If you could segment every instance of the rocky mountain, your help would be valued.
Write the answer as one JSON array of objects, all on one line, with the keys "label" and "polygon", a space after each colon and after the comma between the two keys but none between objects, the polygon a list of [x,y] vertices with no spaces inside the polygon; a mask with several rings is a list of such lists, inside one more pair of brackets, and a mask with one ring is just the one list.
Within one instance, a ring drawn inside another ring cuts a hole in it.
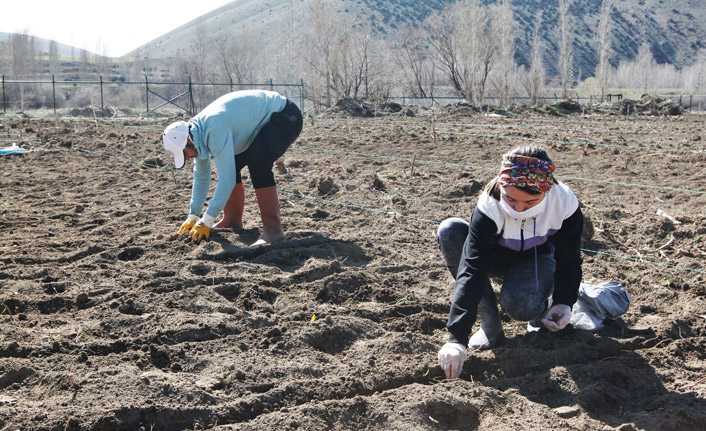
[{"label": "rocky mountain", "polygon": [[[657,63],[669,63],[679,67],[691,66],[699,49],[706,48],[706,3],[702,0],[618,0],[613,11],[613,55],[611,61],[615,65],[622,60],[632,60],[643,43],[648,43]],[[210,37],[249,38],[281,38],[305,29],[307,24],[304,11],[307,7],[307,0],[235,0],[164,35],[133,51],[128,56],[148,55],[152,58],[173,58],[178,50],[188,48],[196,34],[204,34]],[[426,18],[454,1],[450,0],[331,0],[338,13],[346,17],[351,26],[365,22],[384,38],[404,27],[418,25]],[[556,29],[558,16],[556,0],[513,0],[516,29],[516,60],[518,64],[528,64],[531,35],[540,12],[542,17],[540,32],[545,40],[546,62],[551,74],[558,55],[557,33]],[[574,57],[576,74],[582,78],[593,74],[598,61],[594,34],[601,5],[601,0],[574,0],[570,9],[574,22]],[[497,0],[484,0],[486,4]]]}]

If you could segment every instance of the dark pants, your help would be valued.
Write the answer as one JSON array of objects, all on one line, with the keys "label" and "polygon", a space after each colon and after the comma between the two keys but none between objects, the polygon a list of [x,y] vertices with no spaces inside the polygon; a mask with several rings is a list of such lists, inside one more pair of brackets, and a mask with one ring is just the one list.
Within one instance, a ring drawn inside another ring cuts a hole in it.
[{"label": "dark pants", "polygon": [[261,129],[249,148],[245,152],[235,155],[236,175],[236,183],[242,183],[241,170],[244,166],[248,167],[252,183],[255,189],[270,187],[276,185],[272,169],[274,162],[283,155],[288,148],[297,138],[301,132],[303,125],[302,113],[295,103],[288,100],[283,110],[272,114],[268,123]]},{"label": "dark pants", "polygon": [[[553,292],[553,279],[556,263],[552,254],[541,254],[518,260],[506,253],[501,253],[497,245],[491,258],[492,263],[488,276],[493,277],[499,277],[504,279],[499,297],[501,306],[514,320],[529,321],[540,315],[545,309],[547,305],[547,300]],[[456,277],[465,241],[468,234],[469,226],[465,220],[458,218],[449,218],[441,223],[437,233],[438,245],[446,264],[452,275]],[[482,303],[489,305],[495,304],[495,296],[488,277],[483,281],[484,289]]]}]

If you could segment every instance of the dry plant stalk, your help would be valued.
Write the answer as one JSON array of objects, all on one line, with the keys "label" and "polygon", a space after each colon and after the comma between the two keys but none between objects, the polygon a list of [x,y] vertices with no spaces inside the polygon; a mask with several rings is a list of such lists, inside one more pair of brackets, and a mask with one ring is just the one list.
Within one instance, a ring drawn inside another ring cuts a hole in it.
[{"label": "dry plant stalk", "polygon": [[437,135],[438,137],[436,130],[435,113],[433,112],[432,112],[432,132],[433,140],[435,147],[437,144]]}]

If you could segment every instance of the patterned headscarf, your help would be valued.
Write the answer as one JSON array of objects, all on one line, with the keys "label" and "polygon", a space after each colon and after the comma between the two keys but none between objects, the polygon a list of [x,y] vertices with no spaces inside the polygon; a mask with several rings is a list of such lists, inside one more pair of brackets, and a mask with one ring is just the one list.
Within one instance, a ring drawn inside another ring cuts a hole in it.
[{"label": "patterned headscarf", "polygon": [[501,185],[505,187],[512,186],[530,189],[539,192],[548,192],[555,183],[552,173],[555,169],[554,164],[537,158],[512,154],[506,154],[503,158],[499,178]]}]

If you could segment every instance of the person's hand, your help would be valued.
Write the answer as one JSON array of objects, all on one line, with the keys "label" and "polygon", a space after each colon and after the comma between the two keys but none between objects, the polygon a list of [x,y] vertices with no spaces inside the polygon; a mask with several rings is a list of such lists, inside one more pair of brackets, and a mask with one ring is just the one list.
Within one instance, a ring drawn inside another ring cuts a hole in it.
[{"label": "person's hand", "polygon": [[564,329],[569,322],[572,314],[571,309],[568,305],[562,304],[558,304],[551,307],[542,321],[544,325],[549,331],[554,332]]},{"label": "person's hand", "polygon": [[202,239],[209,240],[211,228],[201,221],[199,221],[190,229],[189,233],[189,237],[193,239],[198,245]]},{"label": "person's hand", "polygon": [[439,351],[438,356],[439,364],[445,373],[446,379],[454,379],[458,378],[462,370],[465,361],[467,357],[467,350],[465,346],[459,343],[454,343],[448,342]]},{"label": "person's hand", "polygon": [[187,219],[183,222],[178,232],[178,234],[189,233],[189,232],[194,225],[195,225],[199,218],[196,215],[190,214]]}]

